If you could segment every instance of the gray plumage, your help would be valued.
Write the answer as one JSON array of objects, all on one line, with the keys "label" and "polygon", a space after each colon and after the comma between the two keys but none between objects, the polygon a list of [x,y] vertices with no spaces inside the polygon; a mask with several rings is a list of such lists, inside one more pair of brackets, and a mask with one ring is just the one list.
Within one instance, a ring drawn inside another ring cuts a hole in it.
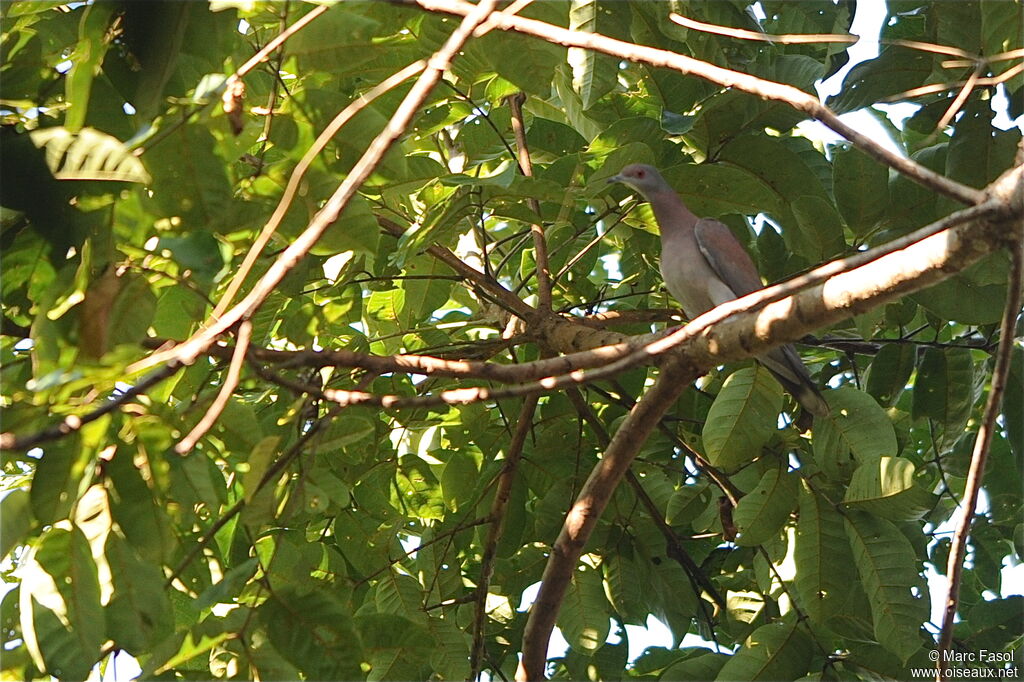
[{"label": "gray plumage", "polygon": [[[716,220],[696,217],[654,167],[635,163],[625,168],[608,182],[621,182],[641,193],[651,206],[660,230],[662,246],[660,269],[667,288],[679,302],[688,318],[692,319],[723,303],[763,288],[757,269],[749,255],[726,225]],[[828,406],[792,345],[784,345],[756,358],[808,412],[816,416],[828,415]]]}]

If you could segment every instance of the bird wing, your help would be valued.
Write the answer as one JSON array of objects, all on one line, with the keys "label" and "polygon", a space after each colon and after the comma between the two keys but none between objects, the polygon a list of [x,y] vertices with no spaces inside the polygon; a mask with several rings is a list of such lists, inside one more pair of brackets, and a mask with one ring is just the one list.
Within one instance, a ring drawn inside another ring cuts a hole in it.
[{"label": "bird wing", "polygon": [[697,221],[694,230],[699,250],[717,275],[735,294],[737,298],[763,288],[763,284],[752,260],[739,241],[725,224],[717,220],[704,218]]}]

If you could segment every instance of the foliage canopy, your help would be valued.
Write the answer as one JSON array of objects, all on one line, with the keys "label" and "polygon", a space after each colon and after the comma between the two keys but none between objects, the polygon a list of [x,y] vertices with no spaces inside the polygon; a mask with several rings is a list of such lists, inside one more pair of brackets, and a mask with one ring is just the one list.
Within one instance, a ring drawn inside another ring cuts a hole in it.
[{"label": "foliage canopy", "polygon": [[[407,4],[340,3],[309,22],[225,94],[225,78],[317,4],[217,0],[201,2],[13,2],[2,5],[2,430],[22,437],[72,423],[65,433],[3,452],[2,546],[5,578],[18,585],[3,598],[4,670],[9,677],[81,679],[118,650],[136,656],[147,678],[466,679],[474,634],[483,642],[482,668],[512,679],[527,619],[524,591],[539,580],[568,508],[617,427],[658,370],[645,366],[569,391],[457,404],[409,400],[491,383],[486,376],[386,368],[305,351],[483,360],[510,366],[647,333],[673,319],[657,271],[658,240],[648,208],[604,180],[629,162],[655,163],[698,215],[721,218],[742,238],[769,283],[908,233],[959,207],[848,145],[812,143],[794,129],[805,116],[792,108],[673,71],[497,29],[470,40],[343,213],[248,318],[249,354],[235,386],[228,376],[240,326],[187,367],[132,367],[167,340],[182,341],[201,328],[280,201],[293,171],[337,113],[405,67],[440,48],[460,19]],[[999,252],[943,283],[822,330],[800,350],[834,408],[806,437],[792,425],[793,401],[752,361],[715,368],[673,406],[633,463],[634,483],[616,490],[571,579],[557,622],[570,647],[550,662],[549,674],[570,679],[907,679],[934,646],[925,569],[945,573],[948,538],[988,385],[1010,261]],[[962,184],[981,189],[1012,165],[1021,132],[994,126],[994,81],[1003,79],[1012,117],[1022,115],[1024,78],[1004,53],[1022,48],[1021,2],[889,0],[881,54],[852,68],[829,105],[842,114],[888,100],[919,106],[899,129],[871,108],[909,158]],[[703,22],[776,34],[848,32],[857,3],[760,1],[761,21],[745,0],[657,2],[533,2],[522,16],[663,49],[805,90],[845,65],[847,44],[746,41],[677,25],[669,10]],[[1024,354],[1018,345],[962,589],[958,645],[1006,651],[1023,628],[1021,597],[1002,598],[1001,567],[1021,555]],[[248,277],[243,295],[307,226],[409,92],[410,79],[364,106],[311,162],[287,214]],[[485,286],[437,257],[445,249],[531,306],[539,302],[533,222],[543,226],[555,312],[582,325],[572,340],[533,325]],[[653,647],[630,661],[626,625],[644,625],[651,615],[667,624],[677,642],[692,632],[722,649]],[[175,450],[227,385],[223,411],[186,455]],[[395,408],[331,404],[332,389],[398,397]],[[975,68],[979,77],[951,122],[941,120]],[[494,502],[501,472],[521,456],[503,501]],[[484,581],[486,617],[477,619],[474,589]],[[513,132],[521,92],[525,146]],[[679,551],[692,558],[707,584],[689,575]],[[517,167],[520,148],[533,160],[532,178]],[[954,49],[936,52],[898,41],[920,41]]]}]

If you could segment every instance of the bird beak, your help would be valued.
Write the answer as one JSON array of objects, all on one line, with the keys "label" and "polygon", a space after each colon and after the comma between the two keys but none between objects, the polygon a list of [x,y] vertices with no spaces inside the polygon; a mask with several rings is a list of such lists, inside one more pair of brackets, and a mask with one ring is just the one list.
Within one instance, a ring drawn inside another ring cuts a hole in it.
[{"label": "bird beak", "polygon": [[608,178],[606,182],[608,184],[625,182],[622,176],[617,174]]}]

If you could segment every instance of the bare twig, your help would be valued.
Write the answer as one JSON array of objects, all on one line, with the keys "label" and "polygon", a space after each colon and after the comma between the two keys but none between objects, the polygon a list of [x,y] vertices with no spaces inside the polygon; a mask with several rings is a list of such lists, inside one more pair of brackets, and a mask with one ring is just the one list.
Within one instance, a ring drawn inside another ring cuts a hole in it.
[{"label": "bare twig", "polygon": [[983,63],[979,63],[974,70],[950,105],[936,124],[935,129],[933,134],[939,134],[961,109],[964,103],[976,86],[984,67]]},{"label": "bare twig", "polygon": [[175,447],[175,451],[179,454],[185,454],[193,448],[198,441],[214,424],[227,404],[240,379],[241,371],[249,345],[251,337],[252,325],[250,321],[246,320],[239,325],[236,344],[231,358],[229,367],[223,382],[217,395],[201,419],[193,428]]},{"label": "bare twig", "polygon": [[[844,43],[850,44],[858,42],[861,38],[851,34],[772,34],[701,22],[675,13],[670,13],[669,18],[674,22],[687,28],[738,39],[759,41],[772,43],[785,44]],[[956,47],[911,40],[882,38],[877,41],[884,45],[904,47],[917,50],[960,57],[970,60],[970,66],[986,59]]]},{"label": "bare twig", "polygon": [[[968,80],[956,82],[933,84],[922,86],[879,99],[880,103],[896,102],[915,97],[942,92],[967,85]],[[1004,82],[1024,71],[1024,64],[1019,64],[1012,67],[998,76],[977,78],[975,82],[975,86],[993,86]]]},{"label": "bare twig", "polygon": [[960,515],[949,552],[946,571],[949,583],[944,609],[944,617],[938,644],[936,671],[936,679],[941,682],[948,667],[946,656],[952,642],[954,621],[957,610],[967,541],[978,498],[988,456],[992,436],[1007,383],[1011,361],[1016,321],[1021,309],[1021,291],[1024,266],[1024,237],[1021,233],[1022,223],[1018,222],[1016,239],[1011,248],[1012,262],[1005,307],[1000,327],[1000,337],[991,384],[982,419],[975,442],[965,487],[964,497],[959,507]]},{"label": "bare twig", "polygon": [[[552,306],[551,276],[544,230],[540,223],[531,223],[530,229],[534,241],[539,310],[550,311]],[[533,167],[527,142],[522,110],[526,95],[521,92],[507,98],[511,113],[511,122],[516,139],[519,165],[524,176],[533,177]],[[539,201],[531,196],[526,202],[540,221],[541,211]]]},{"label": "bare twig", "polygon": [[744,40],[751,40],[782,44],[847,43],[851,44],[860,41],[860,36],[849,34],[772,34],[713,24],[698,21],[673,12],[669,14],[669,19],[683,27],[708,33]]},{"label": "bare twig", "polygon": [[499,540],[503,532],[508,502],[521,458],[523,446],[532,425],[538,397],[532,396],[524,399],[512,439],[507,448],[504,464],[498,478],[498,484],[489,517],[490,525],[483,549],[480,568],[480,576],[475,589],[474,619],[472,633],[473,637],[470,660],[471,670],[468,680],[475,681],[480,675],[483,663],[484,642],[486,623],[486,604]]}]

